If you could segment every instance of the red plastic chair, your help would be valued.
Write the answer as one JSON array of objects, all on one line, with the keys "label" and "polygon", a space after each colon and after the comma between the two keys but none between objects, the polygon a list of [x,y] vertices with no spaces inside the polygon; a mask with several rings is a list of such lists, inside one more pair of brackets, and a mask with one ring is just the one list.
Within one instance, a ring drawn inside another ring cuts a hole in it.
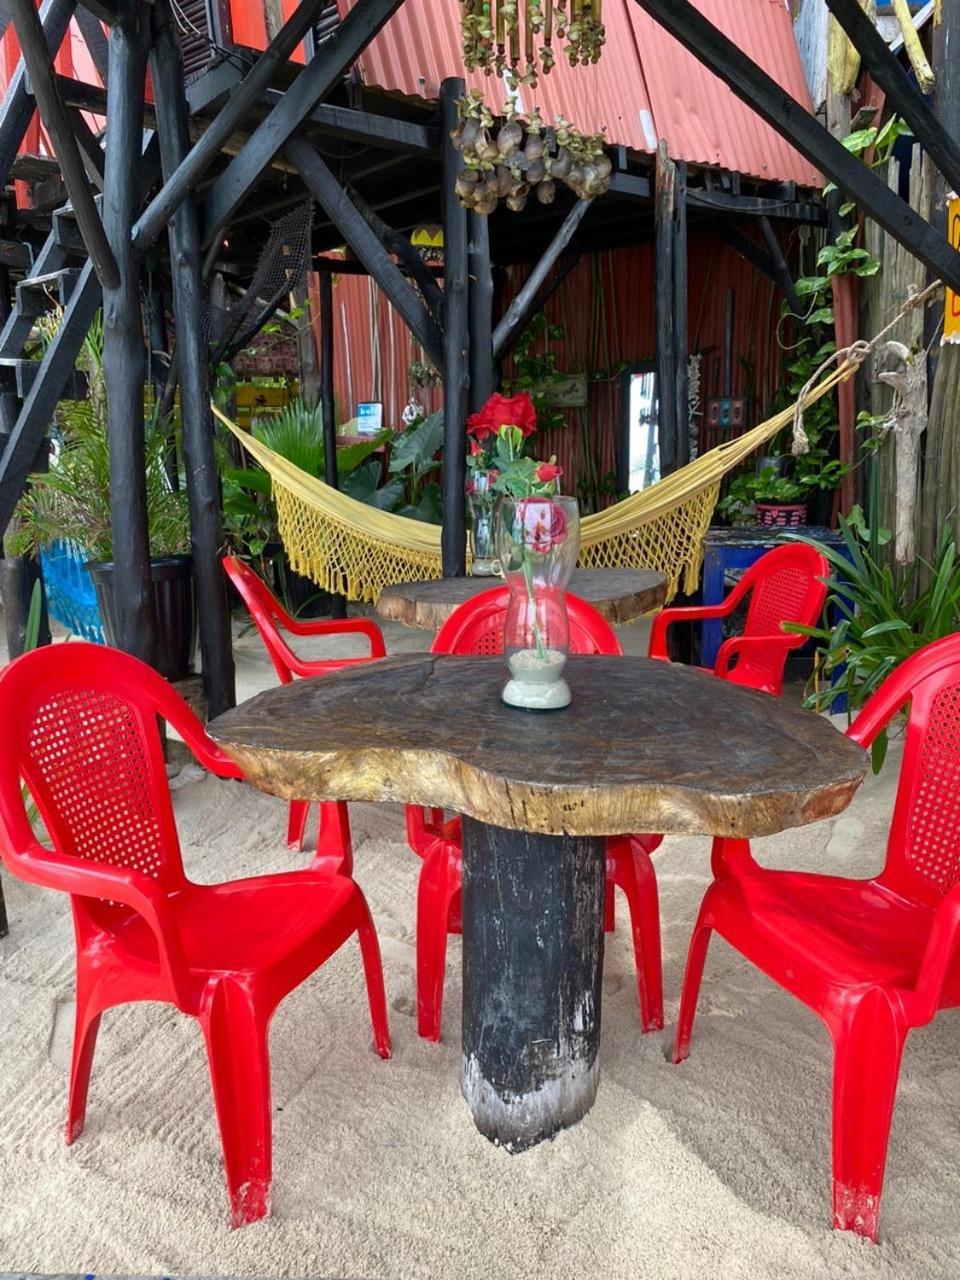
[{"label": "red plastic chair", "polygon": [[[71,894],[77,951],[76,1020],[66,1127],[66,1142],[75,1142],[83,1129],[89,1078],[102,1012],[125,1002],[166,1001],[199,1021],[206,1043],[234,1227],[268,1214],[271,1177],[271,1120],[267,1031],[277,1004],[356,933],[362,953],[377,1053],[388,1058],[390,1043],[378,942],[367,905],[356,883],[323,867],[206,887],[189,882],[183,868],[165,770],[158,717],[174,727],[204,766],[223,778],[240,778],[240,771],[213,742],[179,696],[156,673],[127,654],[81,642],[39,649],[11,663],[0,676],[0,854],[12,875]],[[35,839],[20,793],[24,780],[49,833],[49,849]]]},{"label": "red plastic chair", "polygon": [[[296,677],[307,678],[325,675],[340,668],[385,657],[386,651],[381,631],[374,622],[364,619],[329,621],[302,621],[292,618],[249,565],[233,556],[225,556],[222,562],[226,572],[244,601],[270,657],[281,683],[290,683]],[[370,658],[304,660],[293,651],[280,633],[281,627],[289,633],[298,636],[323,636],[339,634],[364,635],[370,642]],[[347,805],[342,802],[327,802],[319,805],[319,827],[317,849],[330,849],[331,869],[352,874],[352,848]],[[308,801],[292,801],[290,805],[287,841],[291,849],[302,850],[310,807]]]},{"label": "red plastic chair", "polygon": [[867,748],[896,713],[909,703],[905,748],[884,868],[876,878],[863,881],[824,875],[764,870],[753,859],[748,842],[720,839],[714,842],[714,881],[706,893],[691,942],[676,1033],[675,1062],[688,1056],[695,1009],[710,935],[715,930],[762,971],[813,1009],[826,1022],[834,1047],[833,1122],[833,1225],[876,1240],[888,1138],[903,1047],[909,1029],[927,1024],[940,1009],[960,1004],[960,959],[955,952],[960,933],[960,633],[926,647],[893,673],[860,713],[847,735]]},{"label": "red plastic chair", "polygon": [[[444,810],[409,806],[406,811],[408,843],[423,860],[418,886],[417,921],[417,992],[419,1036],[439,1041],[444,980],[447,934],[461,932],[462,839],[460,817],[445,821]],[[635,955],[641,1019],[643,1031],[663,1028],[663,1008],[659,911],[656,875],[643,837],[624,837],[607,840],[605,927],[608,932],[614,929],[614,888],[620,887],[628,902]],[[430,650],[435,653],[502,654],[509,589],[501,586],[460,605],[441,627]],[[571,651],[578,654],[620,656],[623,652],[616,635],[604,618],[579,597],[567,595]]]},{"label": "red plastic chair", "polygon": [[729,617],[746,598],[750,598],[743,634],[728,639],[720,646],[713,673],[729,681],[778,696],[781,692],[788,653],[806,643],[805,636],[783,632],[783,622],[813,626],[821,615],[827,594],[828,560],[813,547],[799,542],[775,547],[749,568],[727,598],[720,605],[688,608],[665,609],[654,619],[648,656],[668,661],[667,630],[674,623]]}]

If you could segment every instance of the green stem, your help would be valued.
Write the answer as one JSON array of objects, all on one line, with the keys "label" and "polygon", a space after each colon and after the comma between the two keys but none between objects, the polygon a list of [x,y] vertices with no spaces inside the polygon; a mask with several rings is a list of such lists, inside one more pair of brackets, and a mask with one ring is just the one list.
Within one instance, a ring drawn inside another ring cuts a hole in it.
[{"label": "green stem", "polygon": [[534,631],[536,642],[536,650],[538,658],[545,662],[547,658],[547,651],[543,641],[536,609],[536,600],[534,586],[532,565],[528,554],[524,550],[523,555],[522,568],[529,600],[533,606]]}]

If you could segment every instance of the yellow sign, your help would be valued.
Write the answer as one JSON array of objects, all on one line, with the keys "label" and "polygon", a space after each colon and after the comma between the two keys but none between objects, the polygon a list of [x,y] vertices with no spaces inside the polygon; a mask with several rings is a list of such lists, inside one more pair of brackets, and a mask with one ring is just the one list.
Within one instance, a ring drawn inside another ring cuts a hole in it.
[{"label": "yellow sign", "polygon": [[[943,343],[960,344],[960,294],[948,288],[946,294],[945,317]],[[960,198],[954,197],[948,204],[948,239],[954,249],[960,250]]]}]

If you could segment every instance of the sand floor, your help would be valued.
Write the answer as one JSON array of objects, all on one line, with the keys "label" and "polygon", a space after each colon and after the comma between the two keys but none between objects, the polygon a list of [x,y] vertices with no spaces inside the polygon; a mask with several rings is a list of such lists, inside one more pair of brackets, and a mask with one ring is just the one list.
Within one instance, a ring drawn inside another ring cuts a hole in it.
[{"label": "sand floor", "polygon": [[[601,1085],[595,1108],[576,1128],[520,1157],[495,1149],[476,1133],[458,1091],[460,943],[450,939],[443,1043],[424,1044],[415,1035],[413,927],[417,860],[404,844],[400,808],[355,806],[356,877],[367,894],[381,937],[395,1054],[383,1063],[373,1053],[357,948],[351,943],[281,1006],[272,1031],[274,1126],[274,1216],[231,1233],[200,1030],[167,1006],[141,1005],[108,1013],[101,1030],[85,1133],[69,1150],[61,1140],[71,1031],[72,935],[66,898],[4,878],[11,929],[0,956],[0,1270],[191,1275],[372,1277],[700,1277],[726,1278],[945,1277],[960,1273],[960,1023],[949,1013],[908,1043],[891,1144],[879,1248],[829,1231],[829,1051],[826,1033],[815,1017],[717,941],[711,953],[691,1060],[677,1069],[667,1059],[685,948],[709,871],[707,840],[671,838],[656,856],[663,922],[667,1031],[642,1038],[623,906],[605,962]],[[215,881],[304,864],[284,849],[285,806],[249,788],[187,771],[176,780],[175,804],[188,871],[196,880]],[[758,843],[758,855],[769,864],[866,875],[880,864],[894,781],[893,767],[865,785],[849,812],[836,820]],[[270,684],[272,675],[253,634],[239,639],[241,695]],[[424,647],[425,636],[390,628],[390,651]],[[643,650],[643,630],[627,629],[628,648]]]}]

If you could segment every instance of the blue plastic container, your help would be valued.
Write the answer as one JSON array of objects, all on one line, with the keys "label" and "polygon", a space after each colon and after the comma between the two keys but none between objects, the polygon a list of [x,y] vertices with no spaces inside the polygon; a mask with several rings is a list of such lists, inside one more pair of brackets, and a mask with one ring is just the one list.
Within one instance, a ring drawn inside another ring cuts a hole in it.
[{"label": "blue plastic container", "polygon": [[85,567],[86,555],[76,544],[59,540],[40,555],[50,615],[74,634],[88,641],[101,644],[105,643],[102,619],[92,579]]}]

